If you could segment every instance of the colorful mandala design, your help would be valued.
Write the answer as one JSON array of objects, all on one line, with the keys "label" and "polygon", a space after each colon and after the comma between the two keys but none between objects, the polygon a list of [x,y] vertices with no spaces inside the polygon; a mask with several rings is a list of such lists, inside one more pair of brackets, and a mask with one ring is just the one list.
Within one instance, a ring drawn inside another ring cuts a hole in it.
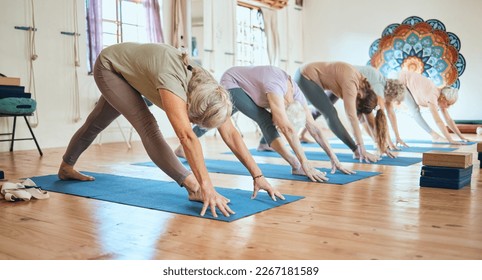
[{"label": "colorful mandala design", "polygon": [[465,70],[466,62],[463,56],[459,53],[461,46],[459,38],[453,33],[447,32],[444,24],[438,20],[432,19],[425,21],[419,17],[413,16],[406,19],[400,24],[396,23],[388,25],[383,31],[381,37],[373,42],[369,50],[370,61],[368,63],[381,71],[384,76],[390,78],[395,78],[402,69],[419,73],[429,78],[440,88],[447,86],[456,88],[460,88],[460,83],[459,78]]}]

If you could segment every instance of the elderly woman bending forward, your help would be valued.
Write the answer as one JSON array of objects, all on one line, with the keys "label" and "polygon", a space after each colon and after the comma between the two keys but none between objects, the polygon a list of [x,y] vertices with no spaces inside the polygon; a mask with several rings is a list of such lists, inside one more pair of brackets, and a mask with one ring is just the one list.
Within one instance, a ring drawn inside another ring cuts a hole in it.
[{"label": "elderly woman bending forward", "polygon": [[[189,199],[203,202],[201,216],[210,208],[213,216],[217,218],[216,207],[225,217],[235,213],[228,205],[229,200],[216,192],[209,176],[203,159],[201,146],[198,139],[191,129],[191,122],[209,128],[218,128],[223,136],[233,134],[234,129],[230,118],[232,105],[229,95],[223,87],[219,85],[209,73],[200,67],[191,66],[188,58],[178,50],[168,45],[155,44],[122,43],[105,48],[99,56],[94,67],[94,78],[102,95],[83,125],[73,136],[64,155],[58,174],[59,179],[94,180],[94,178],[75,171],[74,166],[82,152],[86,150],[100,132],[121,114],[131,123],[138,133],[149,156],[158,167],[182,186],[186,187]],[[144,101],[143,96],[165,111],[168,118],[185,151],[187,160],[192,171],[187,170],[178,159],[163,137],[156,120]],[[254,198],[260,189],[266,190],[273,199],[283,197],[279,192],[275,191],[265,179],[245,146],[241,145],[235,137],[223,137],[230,147],[235,147],[236,154],[254,178]]]}]

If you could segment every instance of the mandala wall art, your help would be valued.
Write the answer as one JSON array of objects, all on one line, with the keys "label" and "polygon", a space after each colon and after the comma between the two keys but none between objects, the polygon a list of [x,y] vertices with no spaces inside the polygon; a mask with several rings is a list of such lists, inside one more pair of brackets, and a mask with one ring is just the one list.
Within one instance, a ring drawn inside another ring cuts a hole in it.
[{"label": "mandala wall art", "polygon": [[385,77],[392,78],[396,78],[401,70],[406,70],[419,73],[427,77],[433,81],[437,87],[441,88],[448,86],[459,89],[460,85],[459,77],[463,74],[466,66],[466,61],[460,52],[461,44],[459,38],[453,32],[447,32],[444,24],[440,21],[436,19],[430,19],[425,21],[421,18],[416,16],[406,18],[401,24],[396,23],[388,25],[383,31],[381,37],[373,42],[369,50],[370,61],[367,63],[380,70]]}]

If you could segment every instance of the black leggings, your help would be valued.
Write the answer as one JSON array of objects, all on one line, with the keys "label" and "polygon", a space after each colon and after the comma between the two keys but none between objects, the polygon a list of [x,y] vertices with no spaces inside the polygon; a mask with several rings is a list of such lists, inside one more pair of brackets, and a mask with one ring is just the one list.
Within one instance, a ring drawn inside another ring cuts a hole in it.
[{"label": "black leggings", "polygon": [[336,109],[333,104],[337,101],[338,98],[333,98],[337,96],[332,94],[332,96],[328,96],[324,89],[312,81],[307,79],[301,75],[298,69],[293,78],[293,79],[298,85],[305,96],[312,104],[316,108],[318,109],[325,118],[329,127],[338,138],[344,143],[353,151],[357,150],[357,145],[346,129],[343,125],[338,116]]}]

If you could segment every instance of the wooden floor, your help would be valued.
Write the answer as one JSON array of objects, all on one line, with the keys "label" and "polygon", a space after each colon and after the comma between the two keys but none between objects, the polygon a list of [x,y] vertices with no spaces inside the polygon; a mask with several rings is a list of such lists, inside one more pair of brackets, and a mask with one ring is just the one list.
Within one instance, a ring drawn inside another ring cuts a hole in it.
[{"label": "wooden floor", "polygon": [[[356,170],[381,171],[381,175],[345,185],[335,185],[270,179],[271,183],[283,193],[306,196],[305,199],[229,223],[151,210],[50,192],[50,199],[25,202],[8,202],[0,199],[0,259],[47,259],[51,260],[118,259],[177,259],[242,260],[259,259],[314,260],[337,259],[436,259],[482,259],[482,183],[475,145],[460,147],[461,151],[474,152],[474,166],[471,186],[457,191],[433,188],[419,188],[418,183],[421,164],[405,167],[359,164],[343,164]],[[149,168],[130,165],[131,163],[149,160],[141,144],[136,141],[131,150],[123,143],[92,145],[80,159],[77,167],[82,170],[166,180],[170,179],[156,168]],[[45,156],[39,157],[37,150],[0,153],[0,169],[5,171],[8,182],[22,178],[56,173],[65,148],[43,149]],[[251,177],[220,174],[211,174],[216,186],[252,189]],[[205,154],[210,158],[231,159],[231,155],[220,155],[221,151],[228,150],[219,137],[210,136],[202,139]],[[256,147],[257,140],[254,134],[244,137],[248,147]],[[258,162],[278,163],[284,164],[283,160],[258,158]],[[314,162],[317,167],[329,167],[329,162]],[[173,148],[177,145],[177,139],[168,139]],[[472,139],[482,141],[482,137],[471,134]]]}]

